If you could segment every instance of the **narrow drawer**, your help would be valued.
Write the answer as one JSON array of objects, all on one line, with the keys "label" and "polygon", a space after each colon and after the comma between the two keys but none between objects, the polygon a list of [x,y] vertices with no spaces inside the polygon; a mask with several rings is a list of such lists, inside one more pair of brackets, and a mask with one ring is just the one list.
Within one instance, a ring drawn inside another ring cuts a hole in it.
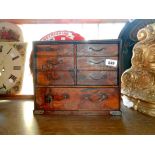
[{"label": "narrow drawer", "polygon": [[118,45],[116,44],[78,44],[77,47],[77,56],[118,56]]},{"label": "narrow drawer", "polygon": [[37,69],[41,71],[45,71],[60,70],[73,70],[74,68],[74,58],[72,57],[54,57],[43,55],[41,56],[43,57],[38,57],[37,62]]},{"label": "narrow drawer", "polygon": [[[77,57],[77,69],[80,70],[117,70],[117,66],[118,66],[117,62],[118,58],[116,57]],[[108,64],[109,61],[113,62],[113,64]]]},{"label": "narrow drawer", "polygon": [[43,72],[38,72],[37,75],[37,85],[45,86],[54,85],[74,85],[75,75],[74,70],[69,70],[71,71],[59,71]]},{"label": "narrow drawer", "polygon": [[73,56],[74,46],[70,44],[56,44],[54,45],[37,45],[37,55],[40,56],[38,55],[43,55],[43,54],[47,56]]},{"label": "narrow drawer", "polygon": [[78,71],[77,74],[77,85],[118,85],[117,76],[117,71]]},{"label": "narrow drawer", "polygon": [[43,87],[41,88],[37,88],[36,91],[36,108],[38,109],[51,110],[100,110],[98,111],[107,110],[119,110],[119,103],[120,105],[119,98],[119,89],[117,88],[70,88],[49,88]]}]

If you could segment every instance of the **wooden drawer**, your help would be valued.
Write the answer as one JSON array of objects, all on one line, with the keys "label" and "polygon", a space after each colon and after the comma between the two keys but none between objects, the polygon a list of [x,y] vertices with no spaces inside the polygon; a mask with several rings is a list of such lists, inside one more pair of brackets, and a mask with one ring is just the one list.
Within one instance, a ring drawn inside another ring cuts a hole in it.
[{"label": "wooden drawer", "polygon": [[105,110],[119,110],[119,89],[117,88],[45,88],[41,87],[43,88],[37,88],[36,91],[36,109],[53,110],[100,110],[98,111]]},{"label": "wooden drawer", "polygon": [[116,44],[78,44],[77,47],[77,56],[118,56],[118,45]]},{"label": "wooden drawer", "polygon": [[58,70],[73,70],[74,68],[74,58],[72,57],[54,57],[43,55],[42,57],[38,57],[37,62],[37,69],[41,71],[45,71]]},{"label": "wooden drawer", "polygon": [[39,45],[35,46],[37,47],[37,53],[38,57],[39,55],[54,56],[73,56],[74,54],[74,45],[72,44],[54,44],[56,45],[52,44],[54,45]]},{"label": "wooden drawer", "polygon": [[106,63],[108,61],[106,60],[111,60],[117,62],[118,58],[116,57],[77,57],[77,69],[80,70],[117,70],[117,65],[112,66],[111,64],[111,66]]},{"label": "wooden drawer", "polygon": [[117,76],[117,71],[78,71],[77,74],[77,85],[118,85]]},{"label": "wooden drawer", "polygon": [[69,70],[71,71],[56,71],[46,72],[48,71],[44,72],[38,72],[37,75],[37,85],[47,86],[52,85],[74,85],[75,75],[74,70]]}]

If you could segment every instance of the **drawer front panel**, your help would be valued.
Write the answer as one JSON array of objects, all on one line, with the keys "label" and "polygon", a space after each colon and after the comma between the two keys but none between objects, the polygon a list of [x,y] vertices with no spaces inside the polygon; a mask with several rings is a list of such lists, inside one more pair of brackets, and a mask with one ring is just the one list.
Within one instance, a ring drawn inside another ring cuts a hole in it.
[{"label": "drawer front panel", "polygon": [[101,110],[118,110],[119,108],[119,89],[117,88],[37,88],[36,93],[36,103],[37,109],[52,110]]},{"label": "drawer front panel", "polygon": [[72,71],[59,71],[43,72],[38,72],[37,77],[37,84],[42,86],[46,85],[44,86],[55,85],[74,85],[75,75],[74,70]]},{"label": "drawer front panel", "polygon": [[41,56],[43,57],[39,57],[37,60],[37,69],[41,71],[45,71],[60,70],[73,70],[74,68],[74,58],[72,57],[53,57]]},{"label": "drawer front panel", "polygon": [[77,56],[118,56],[118,45],[116,44],[78,44],[77,47]]},{"label": "drawer front panel", "polygon": [[[117,70],[117,62],[118,58],[116,57],[77,57],[77,69],[80,70]],[[115,64],[113,65],[109,64],[111,65],[108,65],[108,60],[111,60],[111,63],[113,60]]]},{"label": "drawer front panel", "polygon": [[73,55],[74,51],[73,53],[74,49],[74,45],[70,44],[61,44],[57,45],[58,44],[54,45],[37,45],[37,55],[40,56],[38,55],[43,55],[43,54],[47,56],[73,56],[74,54]]},{"label": "drawer front panel", "polygon": [[117,71],[78,71],[77,74],[77,85],[118,85],[117,78]]}]

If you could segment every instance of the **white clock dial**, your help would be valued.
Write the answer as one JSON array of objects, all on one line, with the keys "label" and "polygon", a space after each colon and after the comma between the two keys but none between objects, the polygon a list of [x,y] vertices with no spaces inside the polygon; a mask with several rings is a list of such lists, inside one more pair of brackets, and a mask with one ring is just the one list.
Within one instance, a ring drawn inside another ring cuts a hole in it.
[{"label": "white clock dial", "polygon": [[14,48],[14,46],[2,44],[0,44],[0,92],[1,94],[4,93],[13,87],[19,81],[21,77],[21,73],[23,72],[23,62],[24,62],[23,58],[16,48]]}]

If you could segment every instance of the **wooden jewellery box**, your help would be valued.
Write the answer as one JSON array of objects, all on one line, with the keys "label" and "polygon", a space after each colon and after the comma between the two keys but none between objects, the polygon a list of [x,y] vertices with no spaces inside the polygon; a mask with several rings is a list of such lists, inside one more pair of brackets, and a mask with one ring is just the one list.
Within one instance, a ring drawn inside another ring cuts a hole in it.
[{"label": "wooden jewellery box", "polygon": [[34,89],[34,105],[35,103],[34,112],[36,114],[73,114],[80,115],[84,114],[95,115],[105,115],[109,114],[114,115],[121,115],[120,108],[120,50],[121,44],[120,40],[97,40],[95,41],[39,41],[33,42],[33,67]]}]

